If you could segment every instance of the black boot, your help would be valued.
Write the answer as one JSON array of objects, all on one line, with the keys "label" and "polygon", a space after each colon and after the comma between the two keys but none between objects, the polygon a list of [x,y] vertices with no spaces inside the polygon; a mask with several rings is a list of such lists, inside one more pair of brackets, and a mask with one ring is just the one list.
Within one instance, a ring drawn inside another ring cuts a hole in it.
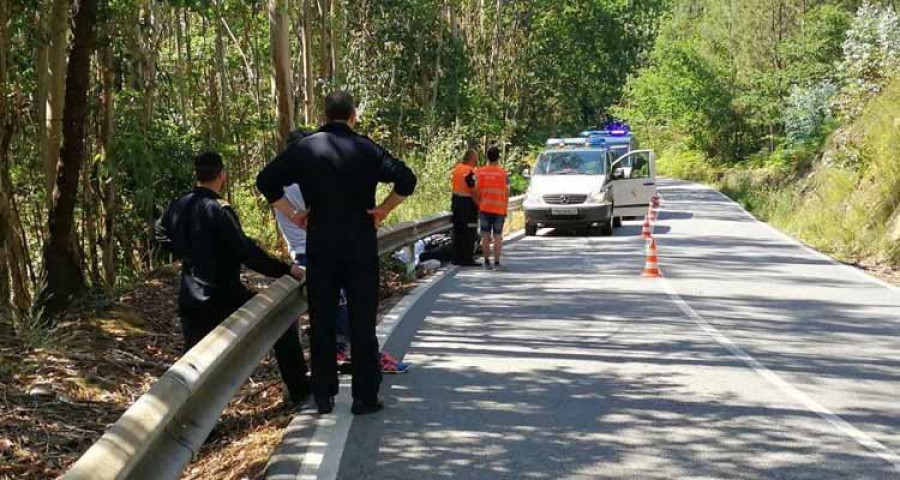
[{"label": "black boot", "polygon": [[319,414],[330,414],[333,410],[335,405],[335,401],[333,396],[329,396],[327,397],[316,397],[315,402],[316,400],[317,409]]},{"label": "black boot", "polygon": [[384,404],[382,398],[377,398],[374,403],[370,403],[364,402],[360,400],[354,399],[351,410],[354,415],[364,415],[368,414],[375,413],[384,409]]}]

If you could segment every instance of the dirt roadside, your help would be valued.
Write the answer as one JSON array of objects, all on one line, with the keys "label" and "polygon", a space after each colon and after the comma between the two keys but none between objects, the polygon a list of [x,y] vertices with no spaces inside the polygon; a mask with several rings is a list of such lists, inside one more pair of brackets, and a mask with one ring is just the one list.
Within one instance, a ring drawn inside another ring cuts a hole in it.
[{"label": "dirt roadside", "polygon": [[[59,323],[47,339],[35,342],[42,348],[30,348],[8,335],[0,335],[0,480],[54,478],[62,473],[179,357],[182,345],[177,316],[176,300],[178,281],[176,267],[167,267],[155,272],[150,278],[112,300],[99,299]],[[281,382],[274,361],[269,354],[234,398],[196,461],[189,465],[182,479],[260,479],[270,452],[278,443],[294,411],[283,403]],[[386,311],[417,283],[385,269],[382,273],[382,312]],[[245,281],[258,291],[270,281],[256,276],[246,276]]]}]

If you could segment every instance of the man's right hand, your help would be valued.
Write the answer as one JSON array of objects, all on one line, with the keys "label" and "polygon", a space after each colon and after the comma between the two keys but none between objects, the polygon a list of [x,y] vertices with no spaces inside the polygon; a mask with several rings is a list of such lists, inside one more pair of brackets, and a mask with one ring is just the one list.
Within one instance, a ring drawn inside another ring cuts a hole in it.
[{"label": "man's right hand", "polygon": [[297,265],[292,265],[291,267],[290,274],[293,278],[299,281],[303,280],[305,276],[305,269]]},{"label": "man's right hand", "polygon": [[305,230],[307,228],[309,213],[308,211],[294,211],[291,216],[291,220],[300,228]]}]

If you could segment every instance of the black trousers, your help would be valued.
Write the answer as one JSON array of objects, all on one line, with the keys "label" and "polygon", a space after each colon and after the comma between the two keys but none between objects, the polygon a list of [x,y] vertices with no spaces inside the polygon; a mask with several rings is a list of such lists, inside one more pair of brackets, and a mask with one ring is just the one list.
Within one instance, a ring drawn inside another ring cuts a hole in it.
[{"label": "black trousers", "polygon": [[[183,335],[185,344],[184,351],[188,351],[256,294],[246,288],[236,288],[223,298],[212,298],[202,305],[182,300],[179,307]],[[307,367],[303,354],[297,325],[295,322],[274,345],[274,351],[280,373],[292,400],[301,401],[309,393],[310,387],[306,377]]]},{"label": "black trousers", "polygon": [[379,261],[377,250],[376,230],[370,221],[366,222],[353,221],[343,223],[338,221],[334,228],[323,228],[312,224],[309,229],[307,251],[308,256],[307,283],[312,338],[311,353],[314,396],[321,398],[337,395],[339,386],[336,356],[336,322],[340,291],[344,289],[348,305],[352,367],[352,395],[354,399],[373,404],[377,399],[382,378],[379,357],[379,348],[376,329],[379,281]]},{"label": "black trousers", "polygon": [[470,263],[474,262],[474,253],[476,237],[476,225],[478,217],[478,208],[472,198],[453,195],[451,205],[452,213],[453,235],[453,262],[460,264]]}]

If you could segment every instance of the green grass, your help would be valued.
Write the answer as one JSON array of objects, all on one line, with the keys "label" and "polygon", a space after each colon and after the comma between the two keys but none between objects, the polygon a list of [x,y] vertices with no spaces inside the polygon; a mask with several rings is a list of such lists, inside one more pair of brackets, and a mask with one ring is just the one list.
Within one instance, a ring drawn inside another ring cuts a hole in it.
[{"label": "green grass", "polygon": [[868,104],[860,116],[832,134],[825,145],[822,159],[814,164],[808,151],[796,162],[807,162],[810,166],[786,163],[781,158],[759,169],[733,169],[719,173],[716,186],[756,215],[818,249],[848,261],[858,261],[900,266],[900,164],[897,157],[900,146],[900,81],[896,81]]}]

